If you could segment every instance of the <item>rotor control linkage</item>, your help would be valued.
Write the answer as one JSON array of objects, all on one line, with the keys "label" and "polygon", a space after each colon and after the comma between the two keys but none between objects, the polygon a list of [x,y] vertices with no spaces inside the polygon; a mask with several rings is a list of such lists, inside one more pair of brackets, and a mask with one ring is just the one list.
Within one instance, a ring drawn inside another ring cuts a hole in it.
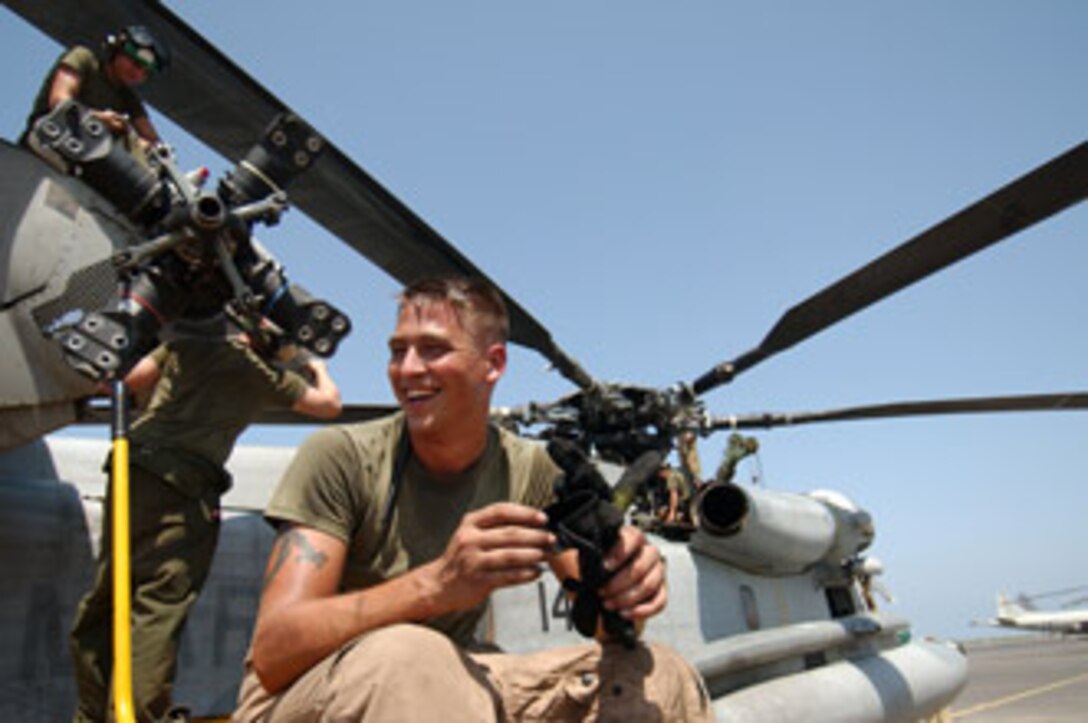
[{"label": "rotor control linkage", "polygon": [[68,364],[86,376],[96,379],[117,378],[124,363],[125,350],[129,345],[129,334],[123,321],[101,313],[95,312],[86,315],[76,326],[66,331],[61,338],[61,346]]},{"label": "rotor control linkage", "polygon": [[[116,142],[108,127],[86,107],[73,100],[65,100],[36,121],[27,138],[27,143],[34,152],[59,171],[79,177],[103,196],[132,221],[143,226],[154,224],[163,218],[170,209],[170,196],[167,185],[160,180],[155,170],[161,158],[130,153],[123,142]],[[138,144],[138,140],[128,139],[127,143]]]},{"label": "rotor control linkage", "polygon": [[575,595],[571,615],[575,628],[584,636],[593,638],[600,624],[608,636],[623,643],[628,648],[634,647],[637,637],[633,622],[603,607],[598,591],[613,575],[603,565],[604,556],[617,542],[624,515],[612,503],[612,491],[600,473],[577,445],[567,440],[555,439],[548,443],[548,453],[565,474],[555,486],[557,500],[545,509],[548,519],[547,526],[556,536],[561,547],[578,551],[579,580],[563,580],[564,587]]},{"label": "rotor control linkage", "polygon": [[158,149],[140,160],[133,157],[89,111],[75,102],[65,103],[39,121],[30,139],[33,149],[63,172],[81,177],[148,233],[150,240],[120,250],[111,258],[117,279],[132,288],[105,308],[86,309],[76,298],[68,309],[78,313],[77,321],[57,334],[66,359],[76,370],[99,381],[125,374],[155,343],[161,326],[174,320],[207,318],[224,311],[256,328],[261,315],[273,322],[281,340],[303,347],[320,357],[330,357],[351,329],[350,319],[333,305],[288,282],[281,265],[251,237],[254,223],[275,224],[288,206],[284,187],[313,164],[325,146],[322,138],[297,116],[282,113],[273,120],[261,142],[222,180],[216,193],[200,192],[205,176],[180,173],[167,149]]},{"label": "rotor control linkage", "polygon": [[324,140],[299,117],[285,112],[276,117],[266,131],[262,140],[250,149],[247,155],[224,178],[219,187],[219,194],[233,205],[252,202],[280,192],[298,175],[311,166],[324,149]]},{"label": "rotor control linkage", "polygon": [[67,363],[77,371],[90,378],[99,381],[123,377],[141,357],[152,350],[157,342],[157,334],[165,320],[178,318],[186,299],[186,290],[174,284],[175,274],[165,274],[156,268],[154,273],[141,274],[120,292],[117,299],[106,308],[84,314],[78,323],[60,333],[59,343]]},{"label": "rotor control linkage", "polygon": [[310,350],[322,358],[334,355],[340,342],[351,330],[351,323],[348,316],[328,302],[313,297],[302,287],[292,283],[281,286],[281,292],[271,300],[265,315],[281,325],[294,343]]},{"label": "rotor control linkage", "polygon": [[[327,301],[316,299],[302,287],[287,280],[280,265],[255,244],[244,254],[219,267],[212,282],[205,276],[192,274],[178,255],[166,255],[158,264],[142,270],[132,278],[130,288],[107,308],[86,313],[76,325],[62,331],[59,341],[67,362],[79,372],[95,380],[103,380],[124,375],[140,358],[154,347],[158,333],[164,324],[180,318],[198,318],[211,315],[226,306],[235,314],[247,317],[255,313],[272,321],[283,332],[287,341],[325,358],[333,356],[343,338],[350,333],[352,327],[349,317]],[[223,288],[201,287],[214,282]]]}]

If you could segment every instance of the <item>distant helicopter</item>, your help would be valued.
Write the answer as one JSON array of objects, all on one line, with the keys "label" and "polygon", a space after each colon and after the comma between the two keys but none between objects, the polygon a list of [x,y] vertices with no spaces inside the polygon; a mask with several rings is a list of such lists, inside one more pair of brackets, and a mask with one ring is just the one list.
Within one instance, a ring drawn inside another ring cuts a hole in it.
[{"label": "distant helicopter", "polygon": [[1088,588],[1077,587],[1031,595],[1019,594],[1010,599],[1005,593],[998,593],[996,599],[996,614],[993,618],[976,621],[974,624],[1032,632],[1043,632],[1064,635],[1088,635],[1088,609],[1082,607],[1085,601],[1084,597],[1068,599],[1059,609],[1044,610],[1037,607],[1036,601],[1045,598],[1059,596],[1067,597]]},{"label": "distant helicopter", "polygon": [[[867,511],[836,492],[788,493],[743,486],[723,478],[701,489],[692,506],[692,529],[654,541],[669,562],[670,608],[646,628],[646,637],[667,640],[695,663],[707,682],[720,717],[731,720],[917,720],[939,714],[965,685],[966,659],[954,645],[911,638],[908,622],[879,611],[872,593],[882,565],[866,553],[876,529]],[[60,207],[62,234],[77,254],[51,266],[25,249],[36,240],[14,224],[0,240],[5,266],[2,328],[26,362],[0,376],[0,385],[20,392],[0,399],[0,414],[18,413],[9,450],[0,456],[0,546],[25,552],[4,562],[9,591],[0,605],[0,638],[8,642],[0,659],[0,711],[27,720],[57,720],[70,712],[73,696],[63,637],[75,602],[83,590],[101,514],[103,443],[39,436],[77,419],[93,419],[104,411],[83,402],[95,385],[72,368],[33,312],[45,298],[60,298],[80,269],[97,268],[131,245],[131,221],[106,197],[12,144],[0,145],[1,203],[32,227]],[[1088,144],[1080,144],[790,309],[756,347],[692,380],[661,389],[596,380],[556,344],[547,330],[509,297],[513,341],[539,352],[578,389],[558,400],[495,411],[498,421],[545,440],[566,439],[598,458],[616,487],[638,497],[645,482],[624,471],[666,457],[682,435],[840,419],[981,411],[1088,408],[1088,393],[894,403],[795,415],[714,416],[700,398],[741,373],[896,291],[1084,199],[1088,192]],[[129,0],[84,4],[71,0],[7,1],[9,7],[64,45],[92,42],[123,23],[142,23],[165,40],[175,56],[169,83],[147,88],[150,103],[229,159],[244,160],[275,118],[291,111],[160,3]],[[186,634],[176,697],[199,715],[228,714],[234,698],[271,534],[257,515],[291,451],[242,447],[231,460],[236,485],[224,503],[236,512],[225,521],[214,571]],[[484,275],[460,253],[330,143],[291,183],[291,202],[401,282],[436,274]],[[552,580],[495,594],[484,635],[512,651],[577,640],[566,599]],[[356,405],[344,416],[358,420],[389,412],[388,408]],[[223,211],[248,214],[244,202]]]}]

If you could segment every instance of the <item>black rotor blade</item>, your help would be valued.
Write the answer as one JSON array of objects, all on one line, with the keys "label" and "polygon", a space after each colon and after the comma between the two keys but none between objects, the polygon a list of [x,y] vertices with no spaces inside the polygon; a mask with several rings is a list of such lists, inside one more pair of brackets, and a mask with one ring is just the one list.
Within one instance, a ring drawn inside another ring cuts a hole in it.
[{"label": "black rotor blade", "polygon": [[[394,405],[345,404],[339,417],[329,420],[320,420],[289,410],[266,410],[252,423],[264,425],[318,425],[322,424],[363,422],[387,416],[397,412],[399,407]],[[84,425],[101,425],[110,423],[112,411],[108,399],[104,397],[88,399],[77,409],[75,424]]]},{"label": "black rotor blade", "polygon": [[1034,600],[1055,597],[1065,597],[1088,589],[1088,585],[1080,585],[1071,587],[1034,594],[1026,595],[1029,599]]},{"label": "black rotor blade", "polygon": [[946,414],[1038,411],[1067,411],[1088,409],[1088,392],[1067,392],[1063,393],[896,402],[873,405],[850,407],[815,412],[769,413],[714,417],[703,427],[708,430],[767,428],[831,421],[841,421]]},{"label": "black rotor blade", "polygon": [[[271,120],[288,107],[158,1],[143,0],[4,0],[6,5],[61,44],[98,47],[105,35],[130,24],[144,24],[171,49],[172,64],[162,78],[153,79],[141,89],[141,96],[170,119],[231,161],[238,161],[262,135]],[[458,275],[488,278],[455,248],[330,142],[316,163],[292,184],[291,203],[404,285],[426,276]],[[547,330],[506,293],[502,291],[511,319],[511,341],[542,353],[562,375],[584,389],[592,385],[592,378],[556,344]]]},{"label": "black rotor blade", "polygon": [[716,366],[693,382],[694,393],[700,394],[732,380],[735,375],[919,280],[1088,198],[1088,146],[1087,142],[1080,144],[857,270],[787,311],[758,346],[733,360]]},{"label": "black rotor blade", "polygon": [[254,423],[266,425],[309,425],[335,423],[352,423],[368,421],[391,415],[399,410],[398,405],[345,404],[340,415],[333,420],[316,420],[312,417],[300,414],[291,410],[268,410],[262,413]]}]

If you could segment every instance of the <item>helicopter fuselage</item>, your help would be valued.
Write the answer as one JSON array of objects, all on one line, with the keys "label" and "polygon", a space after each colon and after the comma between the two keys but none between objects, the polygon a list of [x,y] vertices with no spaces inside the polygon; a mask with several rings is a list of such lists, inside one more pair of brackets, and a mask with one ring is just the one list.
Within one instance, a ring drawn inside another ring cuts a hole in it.
[{"label": "helicopter fuselage", "polygon": [[[672,645],[704,675],[720,719],[795,721],[830,720],[920,720],[945,708],[966,683],[967,663],[961,651],[944,642],[911,639],[907,621],[873,608],[859,566],[843,565],[840,557],[866,540],[853,529],[871,525],[867,514],[826,493],[806,495],[762,490],[752,496],[740,526],[761,539],[796,525],[796,539],[809,539],[816,528],[829,529],[835,541],[818,560],[799,561],[794,557],[770,570],[746,553],[746,533],[695,532],[715,539],[676,541],[654,535],[654,543],[667,562],[670,602],[664,613],[649,621],[642,637]],[[106,475],[100,468],[108,447],[106,440],[46,438],[0,455],[0,544],[27,552],[6,557],[1,566],[7,586],[0,617],[0,639],[7,641],[0,656],[0,680],[21,682],[0,700],[0,713],[18,714],[21,720],[53,721],[68,715],[74,702],[74,686],[65,635],[77,602],[85,589],[99,543]],[[180,656],[175,698],[199,715],[226,714],[232,709],[252,628],[273,533],[259,513],[269,496],[269,481],[276,479],[293,456],[290,449],[239,447],[229,463],[235,484],[224,500],[224,518],[211,575],[187,625]],[[574,628],[567,596],[557,581],[547,575],[538,582],[496,591],[480,635],[512,653],[584,641]]]},{"label": "helicopter fuselage", "polygon": [[64,313],[55,303],[78,287],[92,302],[105,299],[116,290],[110,258],[114,252],[138,241],[136,229],[96,192],[76,178],[59,173],[31,152],[5,141],[0,141],[0,218],[5,219],[0,231],[0,342],[5,350],[5,373],[0,376],[0,450],[32,439],[75,420],[77,401],[95,392],[95,384],[67,365],[57,344],[43,332],[43,325],[59,320],[50,316]]}]

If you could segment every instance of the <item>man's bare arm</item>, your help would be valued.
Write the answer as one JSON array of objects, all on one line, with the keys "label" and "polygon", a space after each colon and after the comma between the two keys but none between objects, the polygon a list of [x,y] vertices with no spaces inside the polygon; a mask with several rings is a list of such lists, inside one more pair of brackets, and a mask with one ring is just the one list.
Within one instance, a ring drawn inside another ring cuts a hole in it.
[{"label": "man's bare arm", "polygon": [[352,639],[371,630],[398,623],[421,621],[474,606],[496,588],[527,582],[539,576],[541,563],[555,538],[543,528],[543,514],[534,509],[502,502],[466,516],[441,558],[369,589],[339,594],[340,583],[347,557],[347,544],[329,535],[300,525],[287,526],[277,537],[269,561],[253,642],[253,666],[264,688],[277,693],[314,665]]},{"label": "man's bare arm", "polygon": [[341,396],[337,385],[329,373],[326,364],[318,359],[310,359],[306,364],[313,377],[313,382],[306,390],[303,395],[293,406],[294,411],[321,419],[332,419],[338,416],[342,410]]},{"label": "man's bare arm", "polygon": [[150,118],[144,115],[141,115],[130,119],[131,124],[137,135],[150,146],[160,141],[160,137]]},{"label": "man's bare arm", "polygon": [[82,79],[79,73],[71,67],[64,65],[60,65],[55,72],[51,83],[48,104],[50,109],[54,108],[62,102],[76,97],[82,84]]},{"label": "man's bare arm", "polygon": [[253,640],[253,666],[263,686],[270,692],[279,691],[321,660],[355,637],[375,628],[424,616],[418,592],[407,575],[368,590],[338,593],[347,553],[346,543],[326,534],[303,526],[291,525],[278,535],[267,566],[263,593]]},{"label": "man's bare arm", "polygon": [[162,374],[162,369],[154,356],[149,354],[141,358],[125,376],[124,383],[129,390],[135,393],[145,392],[153,387],[158,381]]}]

